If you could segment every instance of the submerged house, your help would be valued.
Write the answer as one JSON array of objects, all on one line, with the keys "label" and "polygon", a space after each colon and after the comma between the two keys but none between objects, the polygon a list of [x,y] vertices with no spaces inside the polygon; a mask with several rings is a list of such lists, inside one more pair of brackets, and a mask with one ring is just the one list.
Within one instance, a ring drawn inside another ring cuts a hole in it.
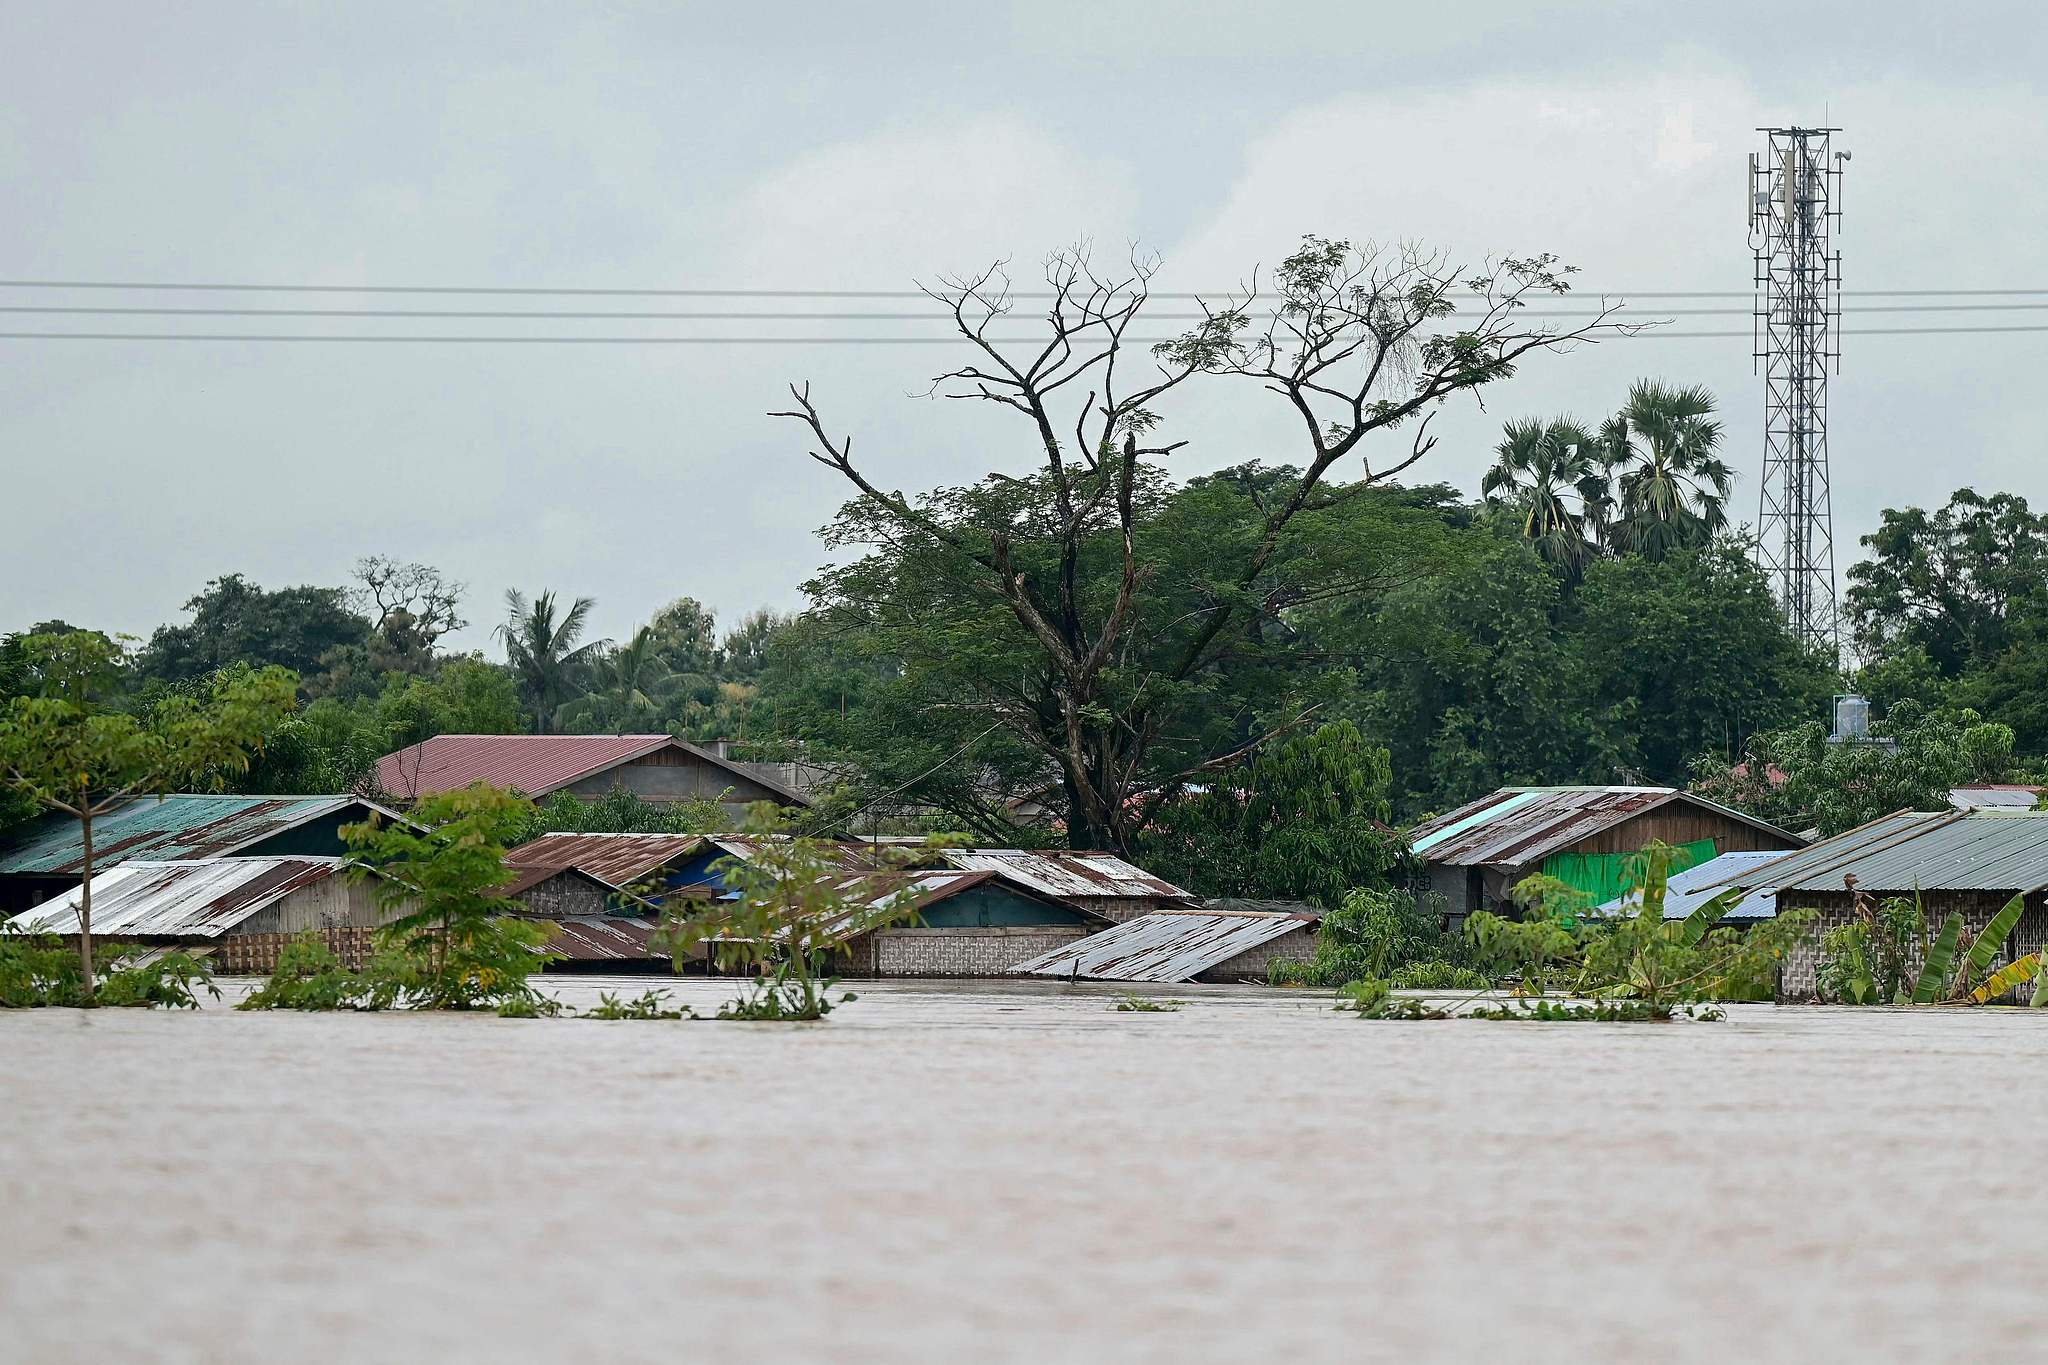
[{"label": "submerged house", "polygon": [[479,783],[518,791],[537,800],[561,791],[586,799],[601,798],[617,787],[651,803],[715,800],[736,811],[760,801],[797,809],[810,806],[807,798],[773,776],[775,765],[748,765],[665,734],[635,735],[440,735],[382,757],[375,768],[377,790],[403,803]]},{"label": "submerged house", "polygon": [[1830,929],[1846,924],[1856,915],[1856,902],[1918,897],[1929,927],[1938,926],[1951,912],[1961,914],[1966,943],[2015,895],[2025,895],[2025,910],[1998,960],[2008,961],[2048,945],[2048,812],[1976,810],[1896,813],[1693,890],[1707,896],[1733,887],[1772,897],[1774,911],[1807,907],[1820,912],[1814,935],[1790,954],[1781,975],[1780,992],[1787,999],[1810,999],[1815,995],[1819,940]]},{"label": "submerged house", "polygon": [[[1110,921],[1091,910],[1064,903],[990,871],[932,870],[855,874],[854,882],[868,898],[866,905],[885,921],[864,925],[857,914],[834,933],[844,938],[840,969],[847,975],[902,977],[982,977],[1003,975],[1018,963],[1108,928]],[[908,904],[909,917],[896,914]]]},{"label": "submerged house", "polygon": [[[182,949],[210,957],[217,972],[262,974],[273,970],[281,946],[307,931],[319,932],[330,948],[353,966],[368,958],[370,932],[399,913],[379,907],[371,884],[343,874],[340,858],[303,856],[244,856],[163,861],[132,859],[95,873],[92,882],[92,930],[96,941]],[[82,887],[74,887],[8,921],[12,929],[77,938]]]},{"label": "submerged house", "polygon": [[[136,797],[93,820],[95,870],[107,869],[131,860],[178,861],[293,855],[339,859],[347,850],[340,829],[376,816],[400,820],[397,812],[356,796],[269,796],[198,794]],[[0,847],[0,913],[13,913],[35,906],[80,884],[84,854],[79,822],[68,815],[49,814],[27,824]]]},{"label": "submerged house", "polygon": [[[823,841],[818,847],[846,875],[841,889],[865,900],[866,911],[829,930],[840,943],[839,970],[855,975],[964,976],[1001,975],[1016,963],[1107,927],[1139,905],[1186,902],[1186,893],[1109,855],[1015,850],[934,850],[913,869],[896,867],[897,859],[921,840]],[[723,875],[725,863],[756,860],[769,842],[764,836],[729,834],[699,836],[561,833],[545,835],[507,852],[507,864],[516,874],[506,893],[523,904],[523,913],[583,916],[620,911],[622,896],[639,891],[673,909],[693,898],[711,902],[735,893]],[[914,913],[906,920],[883,914],[895,898],[907,894]]]},{"label": "submerged house", "polygon": [[1789,851],[1803,846],[1800,837],[1713,801],[1668,787],[1506,787],[1410,830],[1409,847],[1424,867],[1428,891],[1441,895],[1453,927],[1476,909],[1499,911],[1511,906],[1510,889],[1525,877],[1538,872],[1553,876],[1601,903],[1628,891],[1627,860],[1655,840],[1677,848],[1676,866],[1692,866],[1729,852]]}]

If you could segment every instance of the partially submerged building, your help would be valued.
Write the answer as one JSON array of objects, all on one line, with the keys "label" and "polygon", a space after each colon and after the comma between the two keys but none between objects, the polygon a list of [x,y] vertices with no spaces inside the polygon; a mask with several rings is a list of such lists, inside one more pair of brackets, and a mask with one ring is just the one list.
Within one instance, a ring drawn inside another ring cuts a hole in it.
[{"label": "partially submerged building", "polygon": [[[340,829],[376,816],[399,820],[397,812],[356,796],[263,796],[207,794],[173,794],[165,796],[138,796],[97,817],[93,822],[94,868],[107,869],[131,860],[180,861],[294,855],[337,859],[347,851]],[[85,854],[78,820],[67,815],[49,814],[27,824],[0,847],[0,913],[13,913],[37,905],[80,884]]]},{"label": "partially submerged building", "polygon": [[634,735],[440,735],[384,756],[375,767],[377,789],[402,803],[480,783],[517,791],[537,799],[559,792],[596,800],[619,788],[651,803],[714,800],[736,811],[760,801],[793,808],[809,807],[808,799],[773,776],[771,764],[757,768],[665,734]]},{"label": "partially submerged building", "polygon": [[1790,954],[1781,977],[1781,995],[1792,1000],[1814,997],[1820,936],[1856,918],[1859,897],[1874,903],[1895,897],[1918,897],[1931,930],[1953,912],[1961,914],[1966,943],[2016,895],[2025,895],[2025,909],[1999,960],[2006,961],[2044,947],[2048,933],[2048,814],[2025,811],[1952,810],[1926,813],[1900,812],[1693,890],[1702,896],[1733,888],[1771,894],[1776,912],[1807,907],[1820,913],[1814,935]]},{"label": "partially submerged building", "polygon": [[1266,981],[1271,962],[1280,957],[1304,961],[1314,956],[1316,932],[1322,916],[1311,907],[1265,908],[1258,902],[1211,901],[1202,906],[1170,909],[1133,918],[1104,931],[1021,962],[1011,969],[1012,974],[1066,979],[1164,983]]},{"label": "partially submerged building", "polygon": [[1540,872],[1556,878],[1601,904],[1628,890],[1628,860],[1655,840],[1675,848],[1677,866],[1692,866],[1728,852],[1790,851],[1803,845],[1799,836],[1697,795],[1666,787],[1506,787],[1410,830],[1410,850],[1424,866],[1428,890],[1440,895],[1454,927],[1475,910],[1501,911],[1511,907],[1510,890],[1525,877]]},{"label": "partially submerged building", "polygon": [[[371,931],[400,912],[379,907],[373,885],[342,874],[340,858],[299,856],[244,856],[163,861],[132,859],[95,873],[92,882],[92,931],[97,942],[180,948],[211,958],[213,970],[234,974],[271,972],[282,946],[305,932],[316,932],[343,959],[357,966],[368,956]],[[11,918],[9,927],[74,939],[78,936],[82,887],[75,887]]]},{"label": "partially submerged building", "polygon": [[859,911],[845,924],[842,969],[848,975],[903,977],[982,977],[1003,975],[1017,964],[1110,927],[1110,921],[1095,911],[1058,900],[990,871],[924,870],[907,872],[857,874],[853,881],[865,897],[865,912],[879,917],[876,923],[862,924]]}]

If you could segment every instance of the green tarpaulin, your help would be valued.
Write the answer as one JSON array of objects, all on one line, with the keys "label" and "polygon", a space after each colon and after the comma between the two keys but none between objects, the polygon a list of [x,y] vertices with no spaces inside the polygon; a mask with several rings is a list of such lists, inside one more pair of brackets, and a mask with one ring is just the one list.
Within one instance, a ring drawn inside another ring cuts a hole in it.
[{"label": "green tarpaulin", "polygon": [[[1560,853],[1547,858],[1542,865],[1543,872],[1588,895],[1590,905],[1601,905],[1636,889],[1628,874],[1628,862],[1639,855],[1620,853]],[[1674,846],[1669,871],[1675,873],[1718,856],[1712,838]]]}]

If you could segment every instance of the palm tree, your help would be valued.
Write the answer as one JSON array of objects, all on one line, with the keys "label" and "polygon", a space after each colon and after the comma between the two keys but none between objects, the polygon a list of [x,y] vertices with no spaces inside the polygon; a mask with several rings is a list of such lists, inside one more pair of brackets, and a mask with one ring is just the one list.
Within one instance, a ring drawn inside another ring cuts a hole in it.
[{"label": "palm tree", "polygon": [[535,714],[535,734],[547,734],[550,721],[560,706],[580,690],[581,681],[606,642],[594,641],[577,645],[595,600],[585,597],[576,598],[557,620],[554,592],[544,590],[530,604],[518,590],[507,590],[508,618],[496,631],[505,641],[508,660],[518,679],[521,690]]},{"label": "palm tree", "polygon": [[1599,550],[1611,509],[1609,481],[1601,444],[1579,424],[1564,417],[1547,422],[1532,418],[1507,423],[1496,451],[1498,458],[1482,479],[1482,493],[1490,504],[1514,510],[1521,518],[1521,533],[1543,557],[1576,575]]},{"label": "palm tree", "polygon": [[651,723],[661,710],[657,696],[674,675],[661,656],[659,639],[651,626],[642,626],[629,641],[608,653],[599,661],[595,671],[595,690],[602,698],[607,712],[621,725]]},{"label": "palm tree", "polygon": [[1615,537],[1622,548],[1656,561],[1677,549],[1706,543],[1727,526],[1725,504],[1735,475],[1715,454],[1722,432],[1713,395],[1701,385],[1677,390],[1648,379],[1634,384],[1624,409],[1604,425],[1601,434],[1608,461],[1618,470],[1619,510]]}]

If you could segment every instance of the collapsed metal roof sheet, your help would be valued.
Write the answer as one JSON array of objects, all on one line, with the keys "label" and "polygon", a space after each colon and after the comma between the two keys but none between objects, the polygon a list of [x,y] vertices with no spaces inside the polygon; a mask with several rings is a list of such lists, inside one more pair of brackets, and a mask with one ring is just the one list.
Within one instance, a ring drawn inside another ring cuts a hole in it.
[{"label": "collapsed metal roof sheet", "polygon": [[[121,935],[217,938],[290,893],[334,875],[343,864],[340,858],[290,857],[228,858],[174,861],[130,861],[95,874],[91,882],[93,932],[97,935]],[[16,929],[57,934],[77,934],[82,888],[73,888],[55,899],[14,916],[10,922]]]},{"label": "collapsed metal roof sheet", "polygon": [[[1763,869],[1788,857],[1783,851],[1738,851],[1726,853],[1668,876],[1663,914],[1665,920],[1683,920],[1702,904],[1736,886],[1746,886],[1758,878],[1769,875]],[[1776,895],[1773,889],[1751,889],[1720,921],[1728,925],[1772,919],[1775,915]],[[1634,911],[1641,906],[1640,894],[1634,892],[1608,901],[1599,908],[1605,912]]]},{"label": "collapsed metal roof sheet", "polygon": [[771,791],[784,804],[808,806],[810,801],[765,774],[750,771],[707,750],[665,734],[632,735],[440,735],[378,759],[375,782],[380,790],[408,800],[484,782],[540,797],[598,773],[667,748],[679,750],[746,783]]},{"label": "collapsed metal roof sheet", "polygon": [[[401,817],[376,803],[352,796],[273,796],[173,794],[162,797],[142,796],[125,803],[94,820],[94,861],[96,869],[137,858],[181,861],[222,857],[340,811],[358,820],[376,812],[394,820]],[[77,819],[52,815],[35,822],[0,855],[0,875],[77,876],[82,870],[84,854]]]},{"label": "collapsed metal roof sheet", "polygon": [[2025,891],[2048,884],[2048,813],[1976,810],[1894,814],[1790,854],[1734,880],[1733,885],[1768,884],[1783,902],[1792,891],[1844,891],[1846,876],[1854,876],[1857,890],[1875,894],[1909,894],[1915,891]]},{"label": "collapsed metal roof sheet", "polygon": [[650,941],[659,926],[651,920],[616,916],[575,916],[533,921],[549,925],[554,931],[547,948],[567,961],[641,960],[666,956],[650,948]]},{"label": "collapsed metal roof sheet", "polygon": [[[921,838],[890,837],[818,842],[821,857],[850,870],[885,870],[900,866],[905,857],[963,872],[992,873],[1024,889],[1064,901],[1143,898],[1193,901],[1188,892],[1110,853],[1088,851],[990,848],[938,848],[920,856]],[[729,835],[705,835],[705,842],[743,861],[757,856],[764,844],[779,836]]]},{"label": "collapsed metal roof sheet", "polygon": [[1317,916],[1263,912],[1173,911],[1145,915],[1011,967],[1011,974],[1102,980],[1169,983],[1189,981],[1204,971],[1281,936],[1317,923]]},{"label": "collapsed metal roof sheet", "polygon": [[605,833],[549,833],[508,851],[505,861],[510,866],[522,868],[577,869],[617,889],[640,880],[656,870],[698,851],[706,842],[701,836],[675,834]]},{"label": "collapsed metal roof sheet", "polygon": [[1060,850],[996,849],[948,849],[939,851],[939,860],[960,870],[996,872],[1026,886],[1061,899],[1110,898],[1169,898],[1190,901],[1190,893],[1109,853]]},{"label": "collapsed metal roof sheet", "polygon": [[1429,862],[1457,866],[1500,865],[1521,867],[1626,820],[1674,802],[1694,806],[1784,839],[1788,848],[1798,845],[1797,837],[1745,814],[1693,794],[1666,787],[1528,787],[1504,788],[1412,829],[1409,836],[1411,851]]}]

